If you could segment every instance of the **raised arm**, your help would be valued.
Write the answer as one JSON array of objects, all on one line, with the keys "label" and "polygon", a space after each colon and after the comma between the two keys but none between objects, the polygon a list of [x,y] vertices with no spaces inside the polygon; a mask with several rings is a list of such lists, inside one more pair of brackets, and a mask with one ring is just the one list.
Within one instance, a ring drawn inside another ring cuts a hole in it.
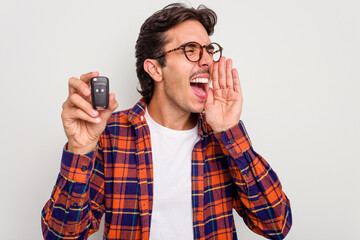
[{"label": "raised arm", "polygon": [[239,124],[228,130],[215,134],[225,154],[229,156],[228,162],[235,189],[233,199],[233,207],[242,217],[249,228],[253,231],[270,239],[282,239],[286,236],[290,229],[292,224],[292,217],[289,199],[282,190],[282,186],[275,172],[264,158],[255,152],[248,136],[242,122],[239,122]]},{"label": "raised arm", "polygon": [[64,149],[61,164],[60,172],[50,198],[42,210],[42,225],[43,237],[48,240],[57,239],[86,239],[94,232],[98,230],[101,218],[104,212],[104,180],[102,158],[101,154],[98,149],[85,155],[80,155],[69,152]]},{"label": "raised arm", "polygon": [[271,239],[283,239],[288,232],[291,226],[292,220],[289,200],[283,191],[279,180],[276,174],[267,162],[258,154],[253,149],[249,138],[241,121],[239,121],[242,108],[242,101],[243,101],[238,73],[236,69],[232,68],[232,62],[230,59],[226,60],[223,56],[220,61],[212,65],[211,70],[211,74],[213,82],[213,89],[210,89],[205,108],[206,119],[214,131],[215,136],[219,142],[225,155],[231,156],[228,159],[232,177],[235,184],[236,192],[234,196],[233,206],[242,217],[250,229],[259,234]]},{"label": "raised arm", "polygon": [[97,72],[92,72],[84,74],[79,78],[70,78],[69,83],[69,95],[67,100],[63,103],[62,119],[64,128],[68,141],[62,156],[60,173],[58,177],[50,199],[46,204],[42,211],[42,226],[44,239],[87,239],[87,237],[98,229],[101,217],[104,212],[103,197],[104,199],[104,183],[103,156],[98,142],[101,135],[111,114],[117,108],[117,104],[114,94],[110,94],[109,105],[108,109],[101,111],[93,110],[91,103],[91,93],[89,85],[90,79],[99,75]]}]

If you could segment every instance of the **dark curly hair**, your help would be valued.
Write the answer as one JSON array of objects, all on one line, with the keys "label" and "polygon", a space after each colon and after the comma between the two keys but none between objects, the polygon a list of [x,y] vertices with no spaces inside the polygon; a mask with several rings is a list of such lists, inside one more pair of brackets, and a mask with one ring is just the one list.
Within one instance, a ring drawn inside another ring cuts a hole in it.
[{"label": "dark curly hair", "polygon": [[[136,70],[141,89],[137,91],[144,97],[144,101],[148,104],[152,97],[154,90],[154,81],[144,69],[143,64],[146,59],[152,59],[164,51],[164,46],[170,41],[166,37],[165,32],[169,29],[178,24],[190,20],[197,20],[204,26],[209,36],[213,34],[217,19],[216,13],[212,10],[202,5],[195,9],[191,7],[187,7],[181,3],[173,3],[156,12],[145,21],[141,27],[139,35],[135,46],[136,52],[135,54],[136,58]],[[157,59],[160,65],[164,67],[166,63],[165,56],[161,58]]]}]

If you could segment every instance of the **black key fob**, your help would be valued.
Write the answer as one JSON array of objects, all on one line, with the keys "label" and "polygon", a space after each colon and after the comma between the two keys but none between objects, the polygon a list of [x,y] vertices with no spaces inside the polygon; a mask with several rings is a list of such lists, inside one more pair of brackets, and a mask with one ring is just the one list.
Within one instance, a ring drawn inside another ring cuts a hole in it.
[{"label": "black key fob", "polygon": [[107,109],[109,104],[109,81],[107,77],[99,76],[91,79],[90,83],[91,87],[91,91],[92,103],[94,109],[101,110]]}]

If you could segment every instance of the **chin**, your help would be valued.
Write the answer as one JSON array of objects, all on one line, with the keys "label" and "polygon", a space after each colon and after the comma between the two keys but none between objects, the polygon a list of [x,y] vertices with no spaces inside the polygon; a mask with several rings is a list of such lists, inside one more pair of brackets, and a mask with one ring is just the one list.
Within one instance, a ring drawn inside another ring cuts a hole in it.
[{"label": "chin", "polygon": [[191,112],[194,113],[200,113],[204,111],[205,107],[205,102],[201,104],[197,104],[197,106],[193,106],[193,108]]},{"label": "chin", "polygon": [[187,109],[192,113],[202,113],[205,108],[206,100],[200,99],[196,97],[191,97],[188,101],[187,105]]}]

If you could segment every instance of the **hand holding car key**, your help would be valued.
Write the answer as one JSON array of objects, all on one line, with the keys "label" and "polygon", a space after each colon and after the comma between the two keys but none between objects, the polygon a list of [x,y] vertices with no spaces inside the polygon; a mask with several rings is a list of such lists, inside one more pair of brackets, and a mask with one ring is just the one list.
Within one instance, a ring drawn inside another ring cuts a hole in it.
[{"label": "hand holding car key", "polygon": [[84,74],[79,78],[73,77],[69,79],[69,95],[63,106],[62,117],[65,133],[68,139],[67,150],[74,153],[80,154],[84,154],[95,149],[98,140],[101,134],[104,130],[107,122],[113,112],[114,112],[118,105],[114,93],[109,94],[109,80],[105,77],[99,77],[99,72],[89,72],[91,73]]}]

